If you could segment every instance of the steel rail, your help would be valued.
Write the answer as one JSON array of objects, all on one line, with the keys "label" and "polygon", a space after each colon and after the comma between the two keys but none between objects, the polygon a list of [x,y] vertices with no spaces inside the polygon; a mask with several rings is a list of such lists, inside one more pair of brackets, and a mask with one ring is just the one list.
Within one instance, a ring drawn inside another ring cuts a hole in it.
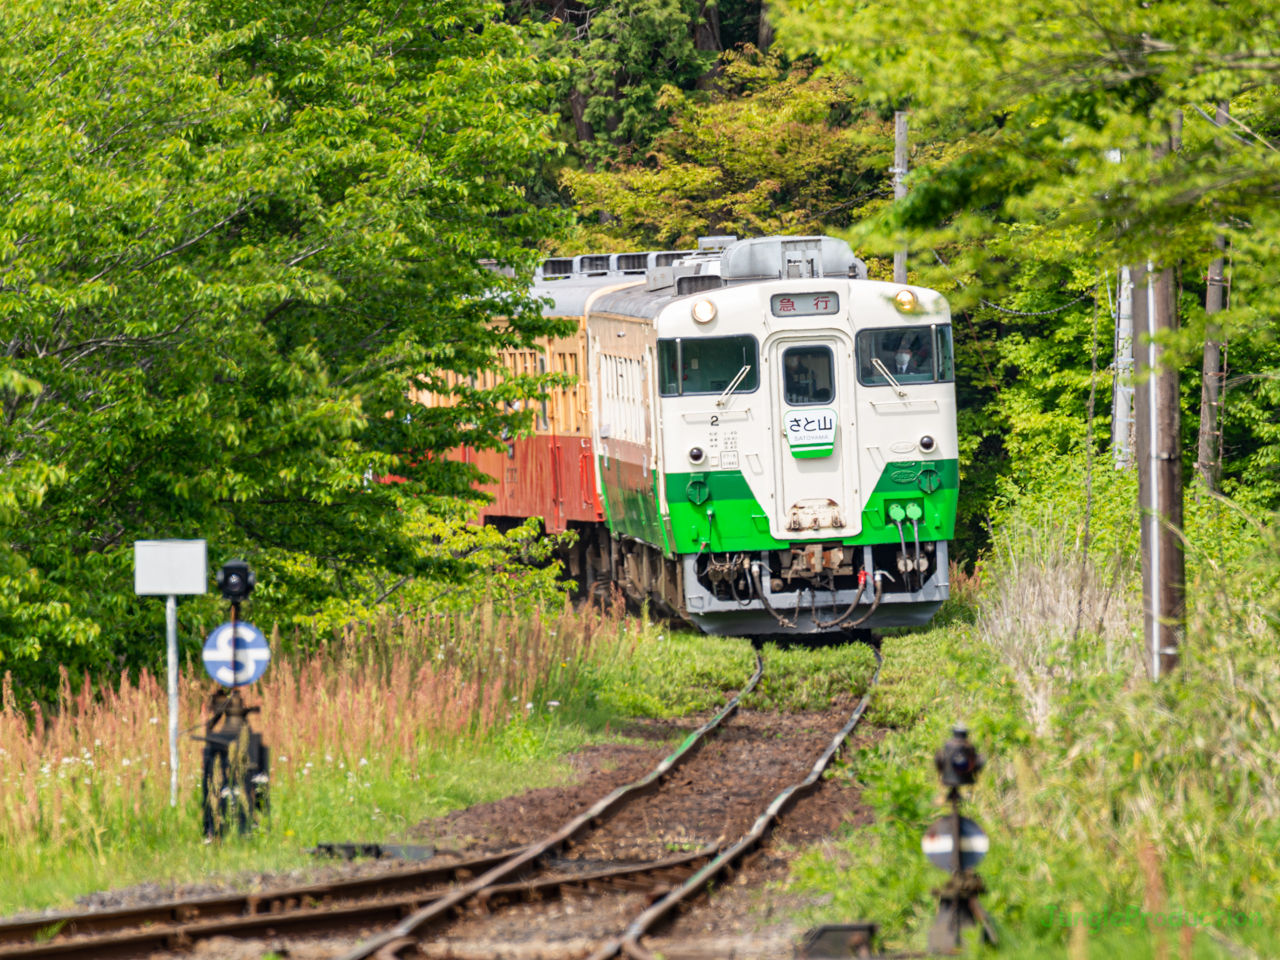
[{"label": "steel rail", "polygon": [[422,930],[459,912],[466,902],[511,876],[516,875],[550,853],[572,843],[577,836],[593,828],[628,802],[659,784],[663,777],[682,763],[707,734],[737,710],[742,698],[753,690],[763,674],[764,660],[757,652],[755,671],[746,685],[714,716],[687,737],[677,749],[640,780],[617,788],[550,836],[527,847],[520,853],[469,883],[410,915],[390,930],[363,943],[342,956],[339,960],[367,960],[385,947],[414,937]]},{"label": "steel rail", "polygon": [[[585,887],[588,891],[651,890],[656,882],[678,882],[688,876],[696,862],[709,860],[716,848],[654,862],[554,878],[505,884],[482,881],[500,871],[500,880],[548,858],[560,846],[570,846],[575,836],[597,826],[625,803],[645,793],[690,756],[703,737],[736,711],[742,699],[755,688],[763,673],[763,659],[757,654],[755,672],[741,691],[641,780],[617,789],[545,841],[484,857],[255,894],[219,895],[107,910],[83,911],[0,923],[0,958],[21,957],[63,958],[143,956],[152,951],[186,948],[196,941],[217,936],[274,936],[286,930],[327,931],[396,922],[448,899],[450,912],[457,912],[456,893],[471,890],[462,900],[473,899],[485,910],[514,898],[526,899],[563,895],[564,891]],[[449,881],[467,884],[458,891],[422,889]],[[366,902],[334,903],[356,899]]]},{"label": "steel rail", "polygon": [[278,912],[290,899],[299,903],[386,895],[430,885],[469,880],[479,873],[507,860],[525,849],[521,847],[483,857],[304,886],[252,894],[230,894],[173,900],[141,906],[71,912],[0,923],[0,956],[5,956],[4,945],[55,935],[101,934],[148,924],[170,924],[229,917],[247,917],[262,913]]},{"label": "steel rail", "polygon": [[[80,960],[91,957],[142,957],[156,951],[188,948],[197,941],[219,936],[243,937],[271,937],[295,932],[309,935],[397,921],[423,906],[449,895],[447,890],[430,890],[413,895],[381,898],[369,903],[295,905],[265,913],[193,922],[154,924],[121,932],[44,941],[0,948],[0,957],[41,958],[45,960]],[[479,908],[487,912],[509,903],[563,898],[567,895],[587,895],[654,890],[659,884],[681,883],[716,853],[714,848],[657,861],[489,887],[477,899]]]},{"label": "steel rail", "polygon": [[804,780],[788,787],[778,794],[743,837],[722,852],[680,886],[642,912],[620,937],[610,940],[589,956],[588,960],[611,960],[622,952],[635,960],[654,960],[653,956],[639,944],[639,939],[657,924],[702,891],[717,877],[729,871],[760,844],[785,808],[796,799],[814,789],[823,773],[846,739],[862,718],[869,703],[872,689],[877,684],[883,663],[880,653],[872,648],[878,665],[866,692],[843,728],[837,733]]}]

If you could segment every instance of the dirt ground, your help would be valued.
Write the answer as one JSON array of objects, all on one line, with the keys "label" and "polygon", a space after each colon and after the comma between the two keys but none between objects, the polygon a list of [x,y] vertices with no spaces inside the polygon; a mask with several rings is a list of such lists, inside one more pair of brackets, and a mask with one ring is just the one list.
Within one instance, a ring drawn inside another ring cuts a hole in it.
[{"label": "dirt ground", "polygon": [[[819,712],[793,715],[740,710],[687,761],[661,790],[628,804],[569,855],[592,860],[652,860],[741,836],[772,798],[786,786],[803,779],[832,736],[848,718],[848,707]],[[671,743],[704,722],[694,716],[680,721],[637,722],[624,732],[630,736],[666,740],[661,747],[603,743],[569,758],[583,776],[575,785],[535,790],[424,822],[415,829],[415,837],[443,848],[498,849],[533,841],[558,828],[616,787],[639,779],[672,749]],[[844,819],[861,820],[857,799],[850,791],[829,784],[787,814],[777,832],[777,841],[799,844],[831,834]],[[856,736],[845,749],[857,748]]]}]

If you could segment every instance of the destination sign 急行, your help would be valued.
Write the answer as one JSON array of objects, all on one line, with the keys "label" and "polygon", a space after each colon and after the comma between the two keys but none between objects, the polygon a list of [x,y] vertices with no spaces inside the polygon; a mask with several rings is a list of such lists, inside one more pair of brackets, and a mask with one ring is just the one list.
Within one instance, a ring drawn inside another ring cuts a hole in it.
[{"label": "destination sign \u6025\u884c", "polygon": [[771,297],[771,312],[777,316],[805,316],[830,315],[838,313],[840,309],[839,295],[834,292],[820,292],[816,293],[796,293],[776,294]]}]

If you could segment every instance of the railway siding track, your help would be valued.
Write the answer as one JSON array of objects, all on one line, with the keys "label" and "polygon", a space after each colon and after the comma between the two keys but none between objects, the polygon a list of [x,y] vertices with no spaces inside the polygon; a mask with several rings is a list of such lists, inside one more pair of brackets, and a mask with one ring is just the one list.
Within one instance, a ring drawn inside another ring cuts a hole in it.
[{"label": "railway siding track", "polygon": [[277,914],[285,910],[323,906],[339,900],[387,896],[410,890],[468,880],[517,854],[521,850],[509,850],[485,857],[300,887],[261,894],[239,894],[170,901],[150,905],[61,914],[0,924],[0,957],[12,955],[6,946],[61,935],[100,935],[146,925],[169,925],[236,917],[246,918],[264,914]]},{"label": "railway siding track", "polygon": [[[696,752],[706,736],[733,714],[763,676],[764,660],[757,653],[755,670],[747,684],[705,723],[688,735],[679,747],[640,780],[616,788],[550,836],[515,850],[471,860],[262,893],[207,897],[145,906],[70,913],[0,924],[0,960],[19,957],[64,958],[144,956],[156,951],[188,948],[198,940],[221,936],[243,937],[274,936],[291,931],[310,933],[376,926],[424,917],[423,924],[461,914],[469,901],[486,910],[511,900],[561,897],[568,891],[591,893],[653,889],[655,885],[681,881],[715,852],[705,851],[638,865],[534,881],[508,882],[540,869],[635,798],[648,795]],[[359,956],[371,956],[401,935],[376,937]],[[452,882],[462,884],[443,891],[423,888]]]},{"label": "railway siding track", "polygon": [[[16,949],[0,949],[0,957],[57,958],[61,960],[95,957],[133,957],[157,951],[185,949],[200,940],[216,937],[272,937],[293,934],[329,933],[395,923],[428,904],[437,903],[448,895],[448,891],[432,890],[349,903],[319,902],[289,905],[278,898],[270,898],[269,910],[246,916],[232,916],[204,921],[192,919],[182,922],[159,920],[141,929],[135,926],[126,931],[23,944]],[[656,862],[493,886],[476,898],[475,909],[486,912],[510,903],[629,892],[663,891],[687,879],[714,857],[714,851],[701,851]]]}]

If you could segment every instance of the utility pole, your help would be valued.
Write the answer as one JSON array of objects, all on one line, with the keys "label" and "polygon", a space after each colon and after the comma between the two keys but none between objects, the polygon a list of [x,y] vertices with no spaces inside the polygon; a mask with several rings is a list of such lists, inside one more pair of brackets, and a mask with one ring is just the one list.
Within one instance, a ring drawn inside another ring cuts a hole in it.
[{"label": "utility pole", "polygon": [[1155,269],[1152,263],[1132,268],[1134,329],[1143,335],[1144,345],[1136,350],[1137,372],[1135,395],[1136,457],[1138,469],[1145,638],[1149,671],[1154,681],[1176,668],[1184,613],[1185,562],[1180,534],[1183,521],[1178,370],[1163,363],[1164,348],[1156,342],[1161,335],[1177,328],[1175,283],[1172,268]]},{"label": "utility pole", "polygon": [[[1216,492],[1220,476],[1222,443],[1220,408],[1223,383],[1221,326],[1212,318],[1224,308],[1224,259],[1221,254],[1210,263],[1205,305],[1208,321],[1206,327],[1203,355],[1202,384],[1197,459],[1197,470],[1207,490]],[[1229,118],[1229,103],[1222,103],[1217,106],[1216,120],[1217,126],[1226,126]],[[1225,237],[1219,236],[1215,242],[1220,251],[1225,250]]]},{"label": "utility pole", "polygon": [[1127,469],[1133,466],[1134,412],[1133,286],[1129,267],[1123,266],[1119,270],[1115,346],[1115,383],[1113,394],[1112,437],[1111,441],[1114,465],[1117,470]]},{"label": "utility pole", "polygon": [[[908,168],[908,112],[898,110],[895,114],[895,147],[893,175],[894,195],[895,201],[904,199],[907,195],[905,180]],[[905,241],[901,248],[894,253],[894,283],[907,284],[907,247]]]}]

